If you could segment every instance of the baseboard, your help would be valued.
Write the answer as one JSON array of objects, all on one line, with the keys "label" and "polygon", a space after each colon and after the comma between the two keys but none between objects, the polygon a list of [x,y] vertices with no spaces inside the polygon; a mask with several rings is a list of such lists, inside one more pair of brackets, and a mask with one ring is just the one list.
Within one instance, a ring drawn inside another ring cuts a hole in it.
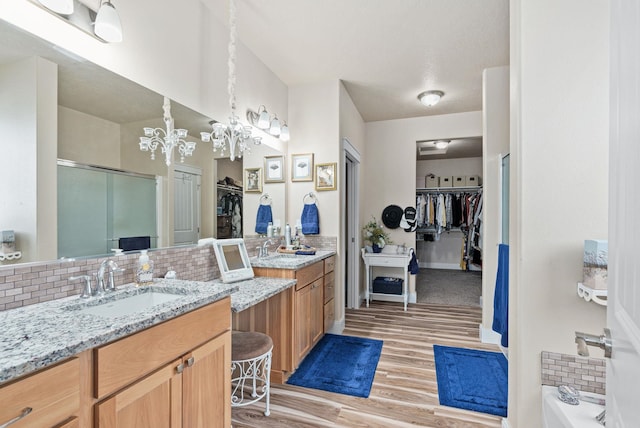
[{"label": "baseboard", "polygon": [[501,423],[501,428],[510,428],[509,422],[508,422],[507,418],[502,418]]},{"label": "baseboard", "polygon": [[429,262],[425,262],[423,263],[419,263],[419,267],[423,268],[440,269],[457,270],[461,270],[460,265],[459,263],[445,263]]},{"label": "baseboard", "polygon": [[479,326],[479,337],[482,343],[486,343],[500,345],[501,341],[501,335],[495,331],[484,328],[481,323]]}]

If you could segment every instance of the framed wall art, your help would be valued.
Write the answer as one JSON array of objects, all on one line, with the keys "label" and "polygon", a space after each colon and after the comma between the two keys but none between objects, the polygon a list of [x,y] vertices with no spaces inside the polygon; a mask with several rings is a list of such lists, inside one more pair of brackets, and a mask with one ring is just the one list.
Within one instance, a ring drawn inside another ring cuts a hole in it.
[{"label": "framed wall art", "polygon": [[284,156],[280,155],[281,156],[268,156],[264,157],[264,166],[265,172],[264,183],[280,183],[285,181],[284,162]]},{"label": "framed wall art", "polygon": [[309,153],[307,154],[296,154],[292,155],[291,159],[292,181],[313,181],[313,153]]},{"label": "framed wall art", "polygon": [[316,165],[315,170],[315,186],[316,190],[320,191],[329,190],[336,190],[337,186],[336,179],[337,167],[337,163],[322,163]]},{"label": "framed wall art", "polygon": [[246,168],[245,171],[245,176],[244,180],[245,188],[245,192],[251,192],[258,193],[262,192],[262,168]]}]

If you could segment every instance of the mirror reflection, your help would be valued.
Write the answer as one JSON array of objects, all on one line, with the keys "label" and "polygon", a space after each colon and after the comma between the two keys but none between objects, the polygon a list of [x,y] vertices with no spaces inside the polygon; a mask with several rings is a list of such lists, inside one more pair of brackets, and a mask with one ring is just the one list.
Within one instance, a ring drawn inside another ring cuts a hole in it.
[{"label": "mirror reflection", "polygon": [[[154,161],[148,152],[140,151],[139,142],[145,127],[165,127],[163,120],[164,97],[50,44],[0,20],[0,36],[4,42],[0,48],[0,131],[6,137],[2,143],[6,160],[0,174],[0,189],[4,208],[0,214],[0,230],[14,230],[17,249],[23,253],[20,262],[44,261],[65,257],[106,255],[113,248],[120,248],[120,238],[149,238],[151,248],[196,243],[199,238],[218,237],[224,217],[235,218],[235,236],[255,235],[255,221],[262,193],[244,193],[244,168],[264,167],[264,156],[282,155],[279,151],[264,143],[234,162],[214,155],[211,145],[200,141],[200,131],[210,131],[209,118],[171,100],[171,113],[175,127],[188,130],[185,140],[197,143],[194,154],[181,163],[176,153],[169,169],[159,149]],[[284,219],[285,183],[267,183],[261,192],[270,194],[275,218]],[[224,211],[228,199],[235,199],[235,205]],[[73,189],[78,184],[88,185],[80,189]],[[90,239],[88,231],[97,235]],[[235,198],[223,196],[233,193]]]}]

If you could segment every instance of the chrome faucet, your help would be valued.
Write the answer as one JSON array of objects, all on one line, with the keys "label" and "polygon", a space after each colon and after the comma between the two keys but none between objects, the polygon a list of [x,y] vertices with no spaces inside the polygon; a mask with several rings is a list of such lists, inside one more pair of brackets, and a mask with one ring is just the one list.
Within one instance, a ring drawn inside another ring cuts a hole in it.
[{"label": "chrome faucet", "polygon": [[575,334],[575,342],[577,345],[577,351],[579,356],[589,356],[589,352],[586,346],[593,346],[598,347],[604,350],[604,356],[610,359],[612,351],[612,344],[610,330],[607,328],[604,329],[604,334],[600,336],[576,331]]},{"label": "chrome faucet", "polygon": [[[93,293],[93,295],[101,295],[108,291],[115,291],[114,272],[123,272],[124,269],[118,268],[117,263],[109,259],[104,259],[101,264],[96,275],[97,279],[97,283],[96,288]],[[108,268],[108,279],[106,287],[105,285],[105,280],[104,276]]]},{"label": "chrome faucet", "polygon": [[268,255],[268,245],[270,245],[274,243],[269,239],[268,239],[263,243],[262,247],[259,247],[259,252],[258,257],[267,257]]}]

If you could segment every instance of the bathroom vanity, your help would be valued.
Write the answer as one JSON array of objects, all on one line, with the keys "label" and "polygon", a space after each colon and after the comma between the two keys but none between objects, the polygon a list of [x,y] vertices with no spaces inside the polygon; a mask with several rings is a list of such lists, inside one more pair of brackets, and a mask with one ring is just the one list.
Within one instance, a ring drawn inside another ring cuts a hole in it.
[{"label": "bathroom vanity", "polygon": [[160,284],[166,289],[173,286],[180,295],[170,301],[153,306],[153,310],[136,312],[127,315],[103,316],[93,313],[95,306],[106,304],[125,304],[118,297],[132,288],[127,286],[104,298],[81,301],[77,296],[0,313],[3,330],[0,334],[0,424],[16,419],[15,426],[98,427],[132,427],[144,421],[145,426],[187,427],[191,426],[230,427],[230,365],[231,358],[230,293],[238,288],[227,284],[161,280],[147,290]]}]

